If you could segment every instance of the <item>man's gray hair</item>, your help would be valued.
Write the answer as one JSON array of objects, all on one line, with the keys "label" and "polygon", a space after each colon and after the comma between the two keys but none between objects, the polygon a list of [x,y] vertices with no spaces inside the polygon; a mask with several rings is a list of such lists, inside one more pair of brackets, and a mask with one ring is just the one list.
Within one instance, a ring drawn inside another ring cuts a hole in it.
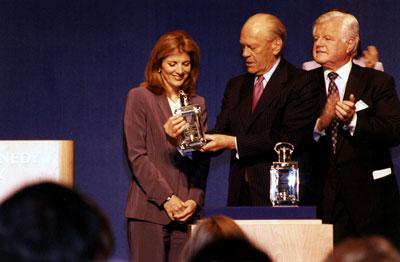
[{"label": "man's gray hair", "polygon": [[352,14],[339,11],[330,11],[323,14],[317,18],[313,25],[313,32],[315,31],[315,27],[320,24],[324,23],[330,20],[340,18],[342,22],[342,26],[341,30],[343,38],[342,40],[345,42],[351,39],[355,40],[355,44],[353,50],[350,51],[353,56],[356,55],[357,51],[358,44],[360,40],[359,25],[358,21],[357,20]]}]

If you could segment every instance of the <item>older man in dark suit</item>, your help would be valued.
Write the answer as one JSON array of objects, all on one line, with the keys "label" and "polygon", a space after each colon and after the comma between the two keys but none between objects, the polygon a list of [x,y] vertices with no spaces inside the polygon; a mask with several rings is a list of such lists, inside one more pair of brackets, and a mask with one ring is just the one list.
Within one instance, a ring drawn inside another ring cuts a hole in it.
[{"label": "older man in dark suit", "polygon": [[389,148],[400,144],[400,105],[396,92],[393,78],[383,72],[355,65],[352,61],[359,39],[359,23],[353,15],[335,11],[322,14],[314,23],[313,32],[314,41],[313,50],[314,60],[323,66],[311,72],[319,76],[320,90],[320,116],[316,122],[314,133],[316,143],[315,164],[316,162],[315,178],[320,180],[319,188],[321,196],[320,213],[324,221],[334,225],[334,237],[336,242],[346,237],[368,234],[382,234],[391,239],[398,247],[400,243],[400,199]]},{"label": "older man in dark suit", "polygon": [[216,125],[211,134],[205,136],[209,142],[202,149],[202,151],[217,151],[223,149],[231,149],[231,155],[228,198],[228,206],[256,206],[271,205],[269,198],[269,170],[272,162],[278,159],[274,147],[277,142],[284,141],[294,144],[296,156],[302,156],[300,168],[304,168],[302,174],[306,174],[305,170],[303,150],[312,139],[312,130],[317,114],[318,90],[312,86],[312,81],[298,69],[286,61],[281,55],[286,37],[286,28],[277,17],[269,14],[256,14],[248,19],[241,30],[240,41],[242,48],[242,55],[245,61],[248,72],[230,80],[225,91],[222,103],[221,111],[218,116]]}]

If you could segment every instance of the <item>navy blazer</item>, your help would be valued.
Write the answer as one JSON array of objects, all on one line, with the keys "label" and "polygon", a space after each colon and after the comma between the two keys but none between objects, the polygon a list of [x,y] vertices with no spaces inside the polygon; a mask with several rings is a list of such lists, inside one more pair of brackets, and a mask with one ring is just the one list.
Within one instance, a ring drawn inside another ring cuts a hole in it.
[{"label": "navy blazer", "polygon": [[[322,137],[316,144],[314,157],[315,169],[314,178],[319,181],[316,187],[320,189],[320,200],[325,199],[320,204],[323,211],[322,218],[328,223],[333,210],[336,195],[340,194],[355,226],[360,233],[376,232],[388,235],[394,235],[398,246],[400,242],[400,198],[390,152],[390,148],[400,144],[400,104],[397,96],[393,77],[382,72],[353,64],[345,90],[344,99],[348,101],[350,94],[354,94],[357,102],[366,104],[367,108],[357,111],[357,121],[353,137],[341,124],[338,131],[337,153],[333,155],[329,135]],[[320,89],[320,111],[327,101],[323,73],[323,68],[310,71],[318,76]],[[333,188],[331,183],[337,183]]]},{"label": "navy blazer", "polygon": [[[225,90],[221,108],[213,133],[221,133],[236,136],[239,160],[236,156],[236,149],[231,152],[228,198],[228,206],[238,205],[240,188],[244,180],[244,172],[248,175],[252,205],[271,205],[269,198],[269,186],[270,182],[269,173],[271,163],[277,160],[277,154],[273,149],[276,143],[284,141],[289,142],[295,145],[295,156],[303,156],[308,144],[311,142],[313,126],[318,112],[318,90],[315,86],[310,74],[296,68],[282,58],[271,78],[268,82],[254,111],[251,113],[251,108],[255,75],[246,73],[230,80]],[[307,168],[302,163],[301,168]]]}]

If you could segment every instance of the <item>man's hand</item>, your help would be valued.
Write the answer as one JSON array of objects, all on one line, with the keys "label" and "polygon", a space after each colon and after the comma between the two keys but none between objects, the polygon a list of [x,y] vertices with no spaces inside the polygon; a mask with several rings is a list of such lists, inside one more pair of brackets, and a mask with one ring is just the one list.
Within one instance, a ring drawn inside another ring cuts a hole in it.
[{"label": "man's hand", "polygon": [[329,95],[327,99],[326,103],[317,123],[317,128],[320,132],[321,131],[325,129],[329,126],[331,122],[336,116],[336,106],[339,101],[340,103],[340,99],[338,91],[335,91],[335,92]]},{"label": "man's hand", "polygon": [[185,129],[187,126],[187,124],[183,117],[179,115],[173,115],[175,116],[171,116],[164,125],[164,130],[166,134],[172,138],[176,139]]},{"label": "man's hand", "polygon": [[178,197],[174,195],[173,194],[169,200],[165,202],[163,206],[169,217],[173,222],[175,220],[174,216],[177,214],[179,214],[185,211],[186,207],[186,206],[182,200]]},{"label": "man's hand", "polygon": [[355,97],[352,93],[349,98],[349,100],[339,101],[336,105],[335,112],[337,119],[345,124],[349,124],[351,121],[354,115],[356,109],[355,104]]},{"label": "man's hand", "polygon": [[207,144],[203,146],[200,150],[202,152],[208,152],[212,151],[214,152],[223,149],[235,149],[235,137],[233,136],[224,135],[220,134],[205,134],[205,138],[208,142]]}]

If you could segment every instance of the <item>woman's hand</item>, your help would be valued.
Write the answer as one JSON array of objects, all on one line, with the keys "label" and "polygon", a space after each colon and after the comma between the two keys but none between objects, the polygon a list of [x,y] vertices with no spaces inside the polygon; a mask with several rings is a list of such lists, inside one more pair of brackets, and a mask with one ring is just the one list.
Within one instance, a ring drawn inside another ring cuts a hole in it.
[{"label": "woman's hand", "polygon": [[164,130],[166,134],[170,137],[175,139],[184,131],[187,126],[187,124],[183,117],[179,115],[173,115],[175,116],[171,116],[164,125]]},{"label": "woman's hand", "polygon": [[163,206],[169,217],[173,222],[175,219],[175,215],[184,212],[186,209],[187,208],[185,204],[180,198],[173,194],[169,200],[165,202]]},{"label": "woman's hand", "polygon": [[193,200],[190,199],[184,202],[185,209],[181,212],[179,213],[175,213],[174,216],[175,221],[179,222],[180,223],[185,223],[193,216],[195,212],[197,207],[197,203]]}]

